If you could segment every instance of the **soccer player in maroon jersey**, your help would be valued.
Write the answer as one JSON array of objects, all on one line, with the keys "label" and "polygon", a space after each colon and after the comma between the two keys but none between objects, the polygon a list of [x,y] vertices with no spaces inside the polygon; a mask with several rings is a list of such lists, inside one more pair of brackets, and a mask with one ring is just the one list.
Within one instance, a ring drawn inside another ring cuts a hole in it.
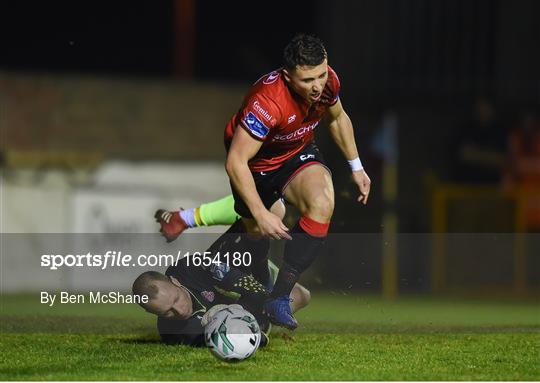
[{"label": "soccer player in maroon jersey", "polygon": [[[225,137],[227,152],[226,169],[230,179],[235,200],[235,209],[240,215],[248,233],[259,233],[266,237],[289,240],[285,247],[284,262],[265,308],[272,322],[290,329],[296,328],[297,323],[290,310],[289,293],[299,277],[312,263],[327,234],[334,207],[334,194],[331,176],[314,141],[313,131],[326,114],[329,118],[329,127],[332,137],[351,165],[353,178],[360,191],[359,201],[367,204],[370,188],[370,179],[361,165],[355,141],[352,123],[342,106],[339,96],[340,83],[336,74],[328,64],[326,51],[320,39],[306,35],[296,35],[284,50],[283,68],[264,76],[253,85],[244,100],[241,108],[232,118],[226,128]],[[300,210],[302,216],[290,231],[278,216],[268,209],[282,196]]]},{"label": "soccer player in maroon jersey", "polygon": [[[339,97],[340,83],[335,71],[328,65],[327,54],[322,41],[312,36],[300,34],[293,38],[284,50],[283,67],[260,78],[249,90],[239,110],[231,119],[225,128],[225,144],[227,151],[226,169],[230,179],[235,203],[234,210],[242,217],[240,225],[250,236],[246,246],[260,253],[268,250],[268,238],[288,240],[285,247],[284,260],[268,300],[265,305],[265,310],[272,323],[291,329],[297,328],[297,322],[292,314],[289,299],[290,292],[302,273],[312,264],[327,235],[334,207],[334,193],[331,175],[314,141],[314,130],[324,116],[329,120],[329,129],[334,140],[350,164],[353,179],[359,189],[358,201],[366,205],[370,190],[370,180],[359,159],[351,120],[343,108]],[[302,216],[290,231],[282,222],[282,218],[271,209],[282,197],[298,208]],[[161,229],[167,229],[170,220],[163,220]],[[239,224],[231,226],[230,232],[239,229]]]}]

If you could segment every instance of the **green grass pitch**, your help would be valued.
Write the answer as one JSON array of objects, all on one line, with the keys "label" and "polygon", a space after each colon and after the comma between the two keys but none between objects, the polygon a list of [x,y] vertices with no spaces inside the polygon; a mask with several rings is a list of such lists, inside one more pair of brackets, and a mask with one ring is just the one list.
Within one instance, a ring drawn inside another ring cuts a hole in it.
[{"label": "green grass pitch", "polygon": [[313,292],[311,305],[297,315],[302,327],[293,333],[286,331],[273,331],[269,347],[260,350],[251,358],[238,364],[228,364],[217,360],[205,349],[195,349],[183,346],[167,346],[159,343],[153,317],[134,305],[60,305],[50,308],[38,304],[39,296],[3,296],[1,304],[0,380],[540,380],[540,306],[538,301],[511,302],[438,300],[426,298],[406,298],[395,301],[384,301],[378,298],[358,295],[337,295]]}]

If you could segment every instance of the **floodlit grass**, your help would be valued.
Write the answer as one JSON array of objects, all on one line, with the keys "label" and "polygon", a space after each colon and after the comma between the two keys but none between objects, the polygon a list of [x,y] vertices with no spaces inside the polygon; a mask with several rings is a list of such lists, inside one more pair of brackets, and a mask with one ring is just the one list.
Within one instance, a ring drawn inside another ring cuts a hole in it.
[{"label": "floodlit grass", "polygon": [[260,350],[249,360],[233,365],[216,360],[205,348],[196,349],[183,346],[167,346],[159,343],[153,318],[134,305],[60,305],[50,308],[37,304],[38,296],[2,296],[0,380],[540,380],[540,307],[537,301],[519,302],[459,301],[412,298],[390,302],[371,297],[335,295],[314,293],[311,305],[298,315],[302,326],[295,332],[273,331],[269,347]]}]

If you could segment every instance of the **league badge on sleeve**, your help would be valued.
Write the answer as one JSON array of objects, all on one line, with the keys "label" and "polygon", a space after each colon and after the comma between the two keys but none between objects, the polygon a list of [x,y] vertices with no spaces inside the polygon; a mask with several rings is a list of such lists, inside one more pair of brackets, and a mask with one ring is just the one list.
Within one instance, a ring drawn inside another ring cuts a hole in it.
[{"label": "league badge on sleeve", "polygon": [[269,128],[261,121],[250,111],[244,119],[244,122],[246,126],[253,135],[260,138],[265,138],[269,132]]},{"label": "league badge on sleeve", "polygon": [[279,78],[280,74],[278,71],[274,71],[267,75],[267,77],[263,80],[263,84],[268,85],[273,83]]}]

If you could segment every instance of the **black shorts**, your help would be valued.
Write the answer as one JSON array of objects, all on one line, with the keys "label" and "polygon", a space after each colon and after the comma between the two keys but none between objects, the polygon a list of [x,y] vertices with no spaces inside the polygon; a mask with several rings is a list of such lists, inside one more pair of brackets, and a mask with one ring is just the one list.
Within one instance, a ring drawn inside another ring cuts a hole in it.
[{"label": "black shorts", "polygon": [[[298,153],[289,159],[278,169],[266,172],[252,172],[257,191],[265,207],[268,209],[278,200],[282,198],[284,189],[298,173],[302,169],[311,165],[318,164],[322,165],[330,172],[316,144],[312,142],[308,144]],[[247,218],[254,218],[249,209],[233,186],[231,185],[232,192],[235,202],[234,208],[238,215]]]}]

